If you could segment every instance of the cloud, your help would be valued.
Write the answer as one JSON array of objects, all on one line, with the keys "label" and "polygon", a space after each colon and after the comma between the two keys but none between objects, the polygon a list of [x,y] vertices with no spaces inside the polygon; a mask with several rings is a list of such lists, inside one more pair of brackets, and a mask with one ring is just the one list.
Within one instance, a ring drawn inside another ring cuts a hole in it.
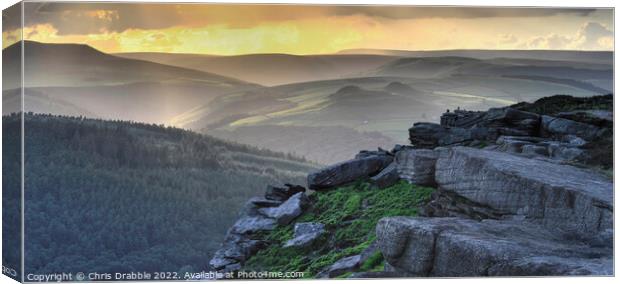
[{"label": "cloud", "polygon": [[[586,16],[597,10],[593,9],[529,8],[489,8],[467,7],[372,6],[298,5],[199,4],[154,4],[132,3],[48,3],[25,2],[26,26],[33,26],[39,24],[51,24],[57,29],[59,35],[97,33],[102,31],[121,32],[130,29],[162,29],[177,26],[193,27],[220,24],[236,27],[247,27],[266,22],[270,22],[349,16],[362,16],[384,20],[421,19],[430,18],[458,18],[463,19],[502,17],[540,17],[560,15]],[[19,23],[9,23],[5,28],[17,28]]]},{"label": "cloud", "polygon": [[600,23],[594,22],[588,22],[583,25],[580,29],[575,39],[578,43],[580,47],[586,49],[590,49],[611,48],[613,45],[613,32],[609,28],[605,26]]},{"label": "cloud", "polygon": [[574,35],[567,35],[551,34],[544,36],[534,37],[528,40],[525,46],[532,49],[567,49],[590,50],[608,50],[613,49],[613,31],[603,24],[596,22],[585,22]]},{"label": "cloud", "polygon": [[518,38],[513,34],[501,34],[500,36],[499,43],[502,44],[513,44],[517,42],[518,40]]}]

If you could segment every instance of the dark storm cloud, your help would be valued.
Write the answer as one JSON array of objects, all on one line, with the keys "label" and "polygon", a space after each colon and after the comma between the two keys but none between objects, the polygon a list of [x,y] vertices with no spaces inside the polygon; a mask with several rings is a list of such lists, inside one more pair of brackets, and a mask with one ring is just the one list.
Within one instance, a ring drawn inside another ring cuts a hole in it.
[{"label": "dark storm cloud", "polygon": [[333,7],[333,11],[337,14],[342,15],[352,15],[357,14],[390,19],[436,18],[478,18],[501,17],[537,17],[552,16],[562,14],[571,14],[581,16],[586,16],[597,10],[595,9],[582,9],[554,8],[504,8],[464,7],[399,7],[375,6],[341,6],[339,7]]},{"label": "dark storm cloud", "polygon": [[[223,24],[239,27],[249,26],[268,21],[277,21],[336,16],[363,15],[380,19],[454,18],[522,17],[540,17],[567,14],[578,16],[587,16],[595,9],[514,8],[484,8],[381,6],[324,6],[312,5],[308,6],[290,5],[209,5],[183,4],[97,3],[41,3],[31,2],[25,4],[25,23],[27,27],[37,24],[52,24],[60,35],[98,33],[107,31],[118,32],[133,28],[140,29],[157,29],[175,26],[203,26],[211,24]],[[19,23],[8,22],[7,28],[17,28]]]}]

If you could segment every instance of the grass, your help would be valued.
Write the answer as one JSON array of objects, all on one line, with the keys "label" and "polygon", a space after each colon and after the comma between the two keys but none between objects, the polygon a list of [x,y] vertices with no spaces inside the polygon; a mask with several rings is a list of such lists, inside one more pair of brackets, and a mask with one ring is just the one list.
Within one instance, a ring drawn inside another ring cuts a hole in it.
[{"label": "grass", "polygon": [[[305,271],[305,277],[311,278],[343,257],[359,254],[371,245],[376,238],[375,229],[377,223],[382,217],[397,216],[417,216],[419,206],[429,200],[433,188],[415,186],[402,181],[392,186],[382,189],[374,189],[367,182],[360,182],[325,192],[315,192],[309,196],[312,204],[311,208],[298,218],[296,222],[319,222],[325,224],[328,233],[324,234],[321,240],[316,241],[312,246],[304,248],[282,248],[283,243],[292,238],[294,224],[279,227],[259,237],[266,240],[271,244],[266,248],[260,251],[245,263],[244,270],[249,271]],[[379,271],[383,269],[384,261],[380,252],[376,252],[367,259],[360,267],[358,271]]]},{"label": "grass", "polygon": [[511,107],[526,111],[540,114],[553,115],[560,112],[564,112],[576,110],[598,109],[613,111],[613,95],[609,94],[608,95],[585,97],[574,97],[566,95],[556,95],[542,98],[532,103],[523,102],[518,104],[512,105]]}]

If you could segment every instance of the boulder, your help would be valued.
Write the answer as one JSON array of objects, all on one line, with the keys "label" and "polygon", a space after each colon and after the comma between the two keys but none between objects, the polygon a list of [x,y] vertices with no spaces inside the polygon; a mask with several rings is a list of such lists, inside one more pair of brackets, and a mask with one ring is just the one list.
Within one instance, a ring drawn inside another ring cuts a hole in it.
[{"label": "boulder", "polygon": [[285,184],[285,187],[268,186],[265,194],[265,198],[271,200],[278,201],[282,202],[285,201],[295,194],[307,191],[304,187],[299,185]]},{"label": "boulder", "polygon": [[392,153],[391,152],[381,148],[380,146],[376,151],[363,150],[356,154],[355,159],[359,159],[368,157],[381,156],[390,155],[391,157]]},{"label": "boulder", "polygon": [[423,149],[433,149],[442,146],[447,146],[466,145],[474,141],[487,141],[497,139],[499,133],[498,129],[492,128],[475,126],[470,128],[452,127],[444,127],[435,123],[415,123],[413,127],[409,129],[409,134],[410,140],[414,148]]},{"label": "boulder", "polygon": [[419,123],[415,123],[409,130],[409,135],[410,141],[413,146],[417,148],[421,148],[432,149],[439,146],[439,138],[446,132],[446,128],[442,127],[440,124],[434,123],[429,123],[421,122]]},{"label": "boulder", "polygon": [[269,199],[258,197],[253,197],[248,201],[257,207],[276,207],[282,204],[284,202],[271,199]]},{"label": "boulder", "polygon": [[610,248],[590,247],[582,243],[563,238],[540,226],[523,221],[497,220],[487,220],[479,221],[457,218],[390,217],[379,220],[376,230],[379,246],[387,262],[396,271],[417,276],[446,277],[504,276],[604,275],[613,275],[613,260]]},{"label": "boulder", "polygon": [[358,268],[361,263],[361,255],[355,255],[353,256],[346,257],[337,261],[325,270],[318,275],[319,278],[326,278],[324,277],[332,278],[336,277],[345,273],[353,271]]},{"label": "boulder", "polygon": [[553,142],[547,143],[547,147],[548,151],[550,157],[557,160],[569,161],[574,160],[584,154],[585,152],[584,150],[577,147],[571,146],[567,143],[562,143],[553,141]]},{"label": "boulder", "polygon": [[212,269],[220,271],[229,266],[237,263],[244,262],[251,255],[255,254],[259,249],[263,248],[266,244],[265,242],[258,240],[252,240],[243,235],[240,235],[229,231],[224,240],[220,248],[215,252],[214,257],[210,260],[209,264]]},{"label": "boulder", "polygon": [[379,173],[371,178],[370,180],[372,184],[379,188],[385,188],[393,185],[399,181],[399,175],[395,163],[393,162]]},{"label": "boulder", "polygon": [[366,179],[375,175],[385,168],[393,161],[393,157],[389,155],[372,155],[365,157],[351,160],[336,164],[314,172],[308,175],[308,188],[319,191],[323,190],[327,190],[361,179]]},{"label": "boulder", "polygon": [[[533,113],[519,110],[512,108],[507,107],[503,108],[492,108],[488,110],[482,121],[477,125],[481,126],[501,129],[501,133],[505,135],[532,136],[536,135],[540,126],[540,115]],[[511,131],[511,134],[507,133]]]},{"label": "boulder", "polygon": [[310,245],[322,235],[325,233],[325,228],[324,224],[308,222],[295,224],[294,231],[294,237],[290,240],[285,243],[284,247],[305,247]]},{"label": "boulder", "polygon": [[549,228],[559,229],[566,233],[586,238],[592,237],[602,231],[612,228],[613,205],[613,184],[608,178],[592,171],[537,159],[531,159],[505,153],[464,147],[440,149],[435,171],[435,178],[441,190],[461,196],[474,202],[510,214],[521,216],[527,219],[536,221]]},{"label": "boulder", "polygon": [[436,151],[427,149],[408,149],[398,152],[395,156],[395,163],[396,169],[400,178],[408,181],[414,184],[426,186],[431,186],[435,185],[434,174],[435,176],[435,164],[437,160],[438,154]]},{"label": "boulder", "polygon": [[261,214],[269,218],[275,219],[279,225],[284,225],[289,224],[291,221],[303,213],[303,211],[307,208],[309,201],[304,192],[299,192],[288,199],[288,200],[277,207],[262,208],[258,210]]},{"label": "boulder", "polygon": [[267,231],[272,230],[276,227],[277,223],[274,219],[261,216],[248,216],[240,218],[231,228],[230,231],[236,234],[244,234],[262,231]]},{"label": "boulder", "polygon": [[567,119],[550,116],[543,115],[541,124],[542,128],[541,130],[543,135],[561,137],[565,135],[574,135],[589,141],[594,140],[602,134],[602,129],[593,125],[588,124],[575,121]]}]

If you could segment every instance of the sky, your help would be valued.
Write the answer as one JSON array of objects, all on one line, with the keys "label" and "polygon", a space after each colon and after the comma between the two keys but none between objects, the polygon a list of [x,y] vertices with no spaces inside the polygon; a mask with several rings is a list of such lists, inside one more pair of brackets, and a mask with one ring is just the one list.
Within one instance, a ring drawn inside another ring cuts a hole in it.
[{"label": "sky", "polygon": [[[445,50],[450,49],[548,49],[571,50],[613,50],[613,9],[511,8],[383,6],[292,5],[175,4],[107,3],[31,3],[24,7],[24,39],[53,43],[84,43],[108,53],[129,52],[163,52],[229,55],[260,53],[323,54],[349,49]],[[19,16],[6,11],[3,15],[3,48],[17,41],[20,37]]]}]

